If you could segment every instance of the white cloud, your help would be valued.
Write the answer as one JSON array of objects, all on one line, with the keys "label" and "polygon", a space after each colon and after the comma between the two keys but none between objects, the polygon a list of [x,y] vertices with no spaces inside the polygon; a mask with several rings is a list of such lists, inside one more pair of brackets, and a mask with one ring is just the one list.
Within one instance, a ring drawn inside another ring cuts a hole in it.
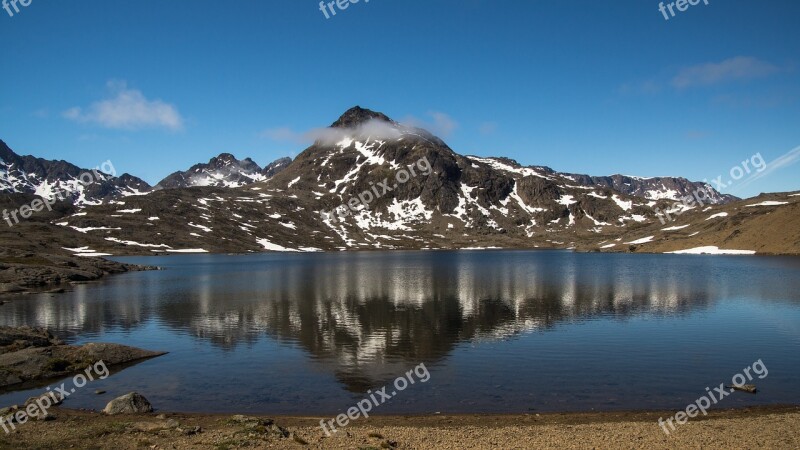
[{"label": "white cloud", "polygon": [[404,134],[401,126],[377,119],[372,119],[355,127],[347,128],[330,128],[316,129],[306,133],[307,137],[315,141],[318,141],[325,145],[332,145],[341,141],[346,138],[388,140],[398,139]]},{"label": "white cloud", "polygon": [[706,63],[681,69],[673,79],[671,83],[674,88],[681,89],[696,86],[704,86],[739,80],[747,80],[771,75],[779,71],[779,67],[752,57],[739,56],[718,62]]},{"label": "white cloud", "polygon": [[307,144],[318,141],[325,145],[332,145],[341,141],[346,138],[357,138],[364,139],[369,138],[383,140],[396,139],[402,136],[401,125],[389,123],[378,119],[372,119],[355,127],[343,128],[320,128],[314,129],[304,132],[297,132],[287,127],[281,127],[269,129],[262,132],[260,136],[276,141],[289,141],[303,144]]},{"label": "white cloud", "polygon": [[288,127],[279,127],[267,129],[261,132],[259,136],[275,141],[293,142],[301,144],[308,144],[318,141],[327,145],[335,144],[348,137],[352,138],[388,140],[400,138],[404,134],[413,133],[413,128],[422,128],[438,136],[448,136],[460,125],[448,115],[444,113],[432,111],[429,115],[433,121],[427,123],[413,117],[408,118],[399,123],[394,122],[390,123],[377,119],[372,119],[355,127],[347,128],[318,128],[303,132],[298,132]]},{"label": "white cloud", "polygon": [[112,94],[110,98],[93,103],[85,109],[77,106],[64,111],[63,116],[68,119],[79,122],[96,124],[107,128],[118,129],[164,128],[175,131],[183,129],[183,119],[175,106],[164,102],[159,99],[149,100],[138,90],[128,88],[125,82],[112,82],[108,82],[108,87]]}]

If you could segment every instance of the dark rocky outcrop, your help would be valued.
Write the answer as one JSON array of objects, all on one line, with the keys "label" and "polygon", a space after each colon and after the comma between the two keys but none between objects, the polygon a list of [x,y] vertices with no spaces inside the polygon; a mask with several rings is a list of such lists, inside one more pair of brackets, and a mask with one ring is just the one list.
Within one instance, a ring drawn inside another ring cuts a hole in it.
[{"label": "dark rocky outcrop", "polygon": [[121,364],[163,355],[165,352],[155,352],[117,344],[103,343],[89,343],[81,346],[65,345],[45,330],[25,327],[0,327],[0,342],[2,349],[0,356],[0,387],[9,386],[26,382],[68,375],[85,369],[102,361],[105,368]]}]

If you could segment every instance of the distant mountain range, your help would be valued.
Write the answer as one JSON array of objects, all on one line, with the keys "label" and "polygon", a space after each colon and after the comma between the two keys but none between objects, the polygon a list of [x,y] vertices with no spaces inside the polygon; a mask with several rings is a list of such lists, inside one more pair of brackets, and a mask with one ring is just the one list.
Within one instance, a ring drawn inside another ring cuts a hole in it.
[{"label": "distant mountain range", "polygon": [[[144,181],[127,173],[117,177],[102,172],[104,167],[97,167],[99,176],[91,169],[82,169],[66,161],[54,161],[28,156],[19,156],[0,139],[0,193],[28,193],[47,198],[59,190],[76,205],[90,205],[151,191],[151,186]],[[91,183],[81,183],[80,175],[89,172]]]},{"label": "distant mountain range", "polygon": [[[30,156],[19,156],[0,139],[0,192],[34,193],[38,195],[47,195],[52,189],[59,189],[69,192],[77,205],[92,205],[129,196],[149,193],[155,190],[205,186],[234,188],[269,180],[293,163],[290,157],[281,158],[262,168],[250,158],[239,160],[231,153],[222,153],[206,163],[195,164],[186,171],[176,171],[163,179],[153,187],[141,179],[127,173],[118,177],[106,173],[105,180],[99,180],[84,190],[78,182],[79,175],[92,169],[82,169],[65,161],[52,161]],[[716,204],[737,200],[733,196],[721,194],[706,184],[675,177],[661,177],[647,178],[617,175],[599,177],[579,174],[560,174],[547,167],[532,166],[526,168],[550,176],[560,176],[582,186],[604,188],[610,188],[620,193],[652,200],[666,199],[677,200],[700,188],[705,188],[712,193],[712,202]],[[348,129],[375,119],[392,125],[399,130],[401,126],[384,115],[361,108],[356,107],[347,111],[333,124],[333,128]],[[506,158],[483,158],[470,156],[475,161],[493,164],[499,171],[505,171],[509,168],[523,169],[516,161]],[[446,149],[444,142],[431,135],[428,137]],[[416,129],[415,133],[428,134],[423,130]]]},{"label": "distant mountain range", "polygon": [[[749,226],[776,209],[791,230],[799,197],[786,195],[769,198],[771,207],[751,207],[735,197],[721,194],[708,185],[677,177],[646,178],[618,175],[601,177],[557,172],[544,166],[523,166],[508,158],[459,155],[442,140],[423,129],[405,126],[380,113],[354,106],[320,134],[315,142],[293,160],[284,157],[262,168],[251,159],[238,160],[228,152],[167,177],[154,187],[128,174],[104,179],[95,186],[74,188],[75,210],[54,218],[48,216],[48,236],[54,245],[85,255],[210,251],[216,252],[303,251],[369,249],[544,248],[572,248],[603,251],[663,251],[687,245],[732,245],[742,241],[754,250],[765,252],[796,252],[800,242],[790,230],[785,243],[767,239]],[[7,193],[46,194],[52,185],[72,187],[81,170],[71,164],[18,156],[0,142],[0,189]],[[703,188],[711,198],[703,205],[675,206],[674,202],[693,193]],[[672,230],[660,221],[657,211],[669,211],[687,225]],[[725,211],[709,222],[705,217]],[[340,216],[331,213],[336,210],[349,212]]]},{"label": "distant mountain range", "polygon": [[[30,193],[45,197],[59,190],[66,193],[75,205],[97,205],[108,201],[121,199],[133,195],[143,195],[155,190],[183,188],[197,186],[238,187],[257,182],[268,180],[292,163],[290,158],[281,158],[262,168],[249,158],[239,161],[232,154],[223,153],[213,158],[206,164],[196,164],[186,171],[177,171],[163,179],[154,188],[142,179],[126,173],[116,178],[105,166],[96,168],[102,175],[97,177],[93,169],[81,168],[65,161],[54,161],[28,156],[20,156],[10,149],[6,143],[0,140],[0,193]],[[80,176],[86,173],[92,174],[91,184],[81,183]]]},{"label": "distant mountain range", "polygon": [[154,189],[170,189],[197,186],[239,187],[254,183],[268,180],[291,164],[291,159],[287,157],[275,161],[263,168],[249,158],[239,161],[231,153],[223,153],[213,158],[206,164],[196,164],[186,171],[179,171],[170,175],[158,183]]}]

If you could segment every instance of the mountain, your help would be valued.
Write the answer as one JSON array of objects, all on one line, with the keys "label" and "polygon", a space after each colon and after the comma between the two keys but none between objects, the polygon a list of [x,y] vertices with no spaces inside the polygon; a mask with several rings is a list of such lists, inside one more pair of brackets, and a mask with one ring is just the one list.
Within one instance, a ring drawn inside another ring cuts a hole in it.
[{"label": "mountain", "polygon": [[31,156],[20,156],[10,149],[6,143],[0,140],[0,192],[8,194],[35,194],[41,197],[49,197],[60,192],[63,197],[77,205],[91,205],[118,198],[141,194],[150,190],[150,185],[138,178],[128,174],[116,178],[113,165],[107,162],[94,169],[83,169],[65,161],[53,161]]},{"label": "mountain", "polygon": [[269,179],[273,177],[290,165],[292,163],[292,159],[288,157],[284,157],[274,161],[266,166],[262,169],[261,173]]},{"label": "mountain", "polygon": [[[197,251],[222,252],[297,251],[372,249],[433,249],[491,247],[522,248],[574,248],[605,241],[659,223],[658,211],[685,212],[687,218],[698,205],[678,208],[669,199],[672,190],[688,196],[698,185],[682,179],[658,179],[659,186],[640,179],[612,177],[608,180],[558,172],[543,166],[523,166],[510,159],[458,155],[442,140],[422,129],[404,126],[382,114],[358,107],[348,110],[328,128],[318,134],[316,142],[269,180],[244,183],[237,187],[205,186],[159,190],[145,197],[128,197],[123,201],[90,207],[55,223],[82,234],[81,242],[90,250],[114,254]],[[242,168],[233,157],[220,157],[196,171],[206,178],[209,168]],[[653,198],[631,195],[613,187],[627,184],[639,194],[644,188]],[[716,208],[724,199],[715,190],[704,208]],[[252,174],[257,168],[244,160]]]},{"label": "mountain", "polygon": [[41,197],[49,197],[61,191],[64,199],[78,206],[95,205],[105,202],[120,200],[132,195],[145,195],[156,189],[171,189],[198,186],[237,187],[270,179],[287,167],[291,162],[291,158],[281,158],[262,168],[249,158],[240,161],[228,152],[213,158],[206,164],[196,164],[186,171],[178,171],[165,178],[154,187],[137,177],[126,173],[117,177],[112,163],[108,161],[93,169],[84,169],[65,161],[52,161],[30,156],[21,156],[16,153],[4,142],[0,139],[0,193],[13,194],[34,194]]},{"label": "mountain", "polygon": [[[154,190],[145,196],[129,196],[98,205],[83,205],[36,217],[39,226],[29,231],[51,246],[85,256],[195,252],[319,251],[385,249],[554,248],[594,251],[666,251],[688,249],[687,245],[729,247],[734,244],[765,253],[800,253],[800,241],[793,233],[783,232],[785,239],[774,238],[779,229],[797,230],[799,196],[773,193],[765,207],[750,206],[749,201],[726,198],[709,187],[680,178],[593,177],[557,172],[544,166],[522,166],[512,159],[458,155],[441,139],[422,129],[405,126],[382,114],[358,107],[350,109],[317,136],[316,141],[291,161],[282,159],[262,170],[251,160],[240,161],[226,153],[175,177],[175,188]],[[692,194],[699,187],[705,187],[710,198],[702,204],[682,205],[668,199]],[[769,237],[757,228],[777,217],[781,224],[767,228]],[[181,188],[193,175],[211,181]],[[269,171],[275,175],[259,182],[256,175]]]},{"label": "mountain", "polygon": [[624,232],[612,238],[598,236],[579,245],[580,250],[623,251],[654,253],[675,252],[693,253],[774,254],[800,254],[800,193],[778,193],[762,194],[756,197],[717,205],[664,215],[661,219]]},{"label": "mountain", "polygon": [[239,187],[270,179],[291,163],[291,158],[282,158],[271,163],[262,169],[259,165],[249,158],[240,161],[229,153],[223,153],[210,159],[207,164],[196,164],[186,171],[178,171],[166,177],[156,185],[155,189],[171,189],[198,186]]},{"label": "mountain", "polygon": [[649,178],[619,175],[605,176],[601,177],[577,174],[563,174],[572,178],[578,183],[585,186],[601,186],[610,188],[625,194],[653,200],[659,200],[664,199],[678,201],[700,190],[708,191],[709,204],[723,204],[740,199],[728,194],[721,194],[706,183],[690,181],[684,178],[668,177],[653,177]]}]

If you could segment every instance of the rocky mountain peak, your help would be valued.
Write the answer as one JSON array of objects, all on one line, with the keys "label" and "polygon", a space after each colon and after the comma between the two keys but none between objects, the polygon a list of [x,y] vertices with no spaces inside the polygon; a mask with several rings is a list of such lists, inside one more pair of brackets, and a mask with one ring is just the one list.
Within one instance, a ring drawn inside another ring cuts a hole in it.
[{"label": "rocky mountain peak", "polygon": [[272,178],[292,163],[292,159],[288,157],[284,157],[274,161],[263,168],[264,169],[260,172],[268,178]]},{"label": "rocky mountain peak", "polygon": [[62,160],[47,160],[28,155],[20,156],[0,140],[0,193],[13,194],[36,195],[47,198],[57,195],[66,197],[76,205],[86,205],[99,204],[106,201],[143,193],[150,190],[150,185],[138,178],[128,174],[117,177],[113,173],[100,175],[95,170],[104,170],[100,165],[96,169],[82,168]]},{"label": "rocky mountain peak", "polygon": [[8,161],[13,157],[17,155],[8,147],[8,145],[2,140],[0,140],[0,159],[3,159],[4,161]]},{"label": "rocky mountain peak", "polygon": [[238,161],[233,154],[229,153],[222,153],[217,156],[212,158],[211,157],[210,163],[215,161],[223,163],[227,163],[231,162]]},{"label": "rocky mountain peak", "polygon": [[211,158],[208,163],[195,164],[187,170],[174,172],[159,182],[155,188],[160,189],[171,189],[198,186],[237,187],[267,180],[281,171],[291,163],[291,159],[283,158],[272,163],[263,169],[249,157],[239,161],[232,153],[222,153],[217,156]]},{"label": "rocky mountain peak", "polygon": [[351,108],[341,115],[331,126],[335,128],[352,128],[375,119],[391,123],[395,122],[384,114],[360,107],[361,106],[356,106]]},{"label": "rocky mountain peak", "polygon": [[232,165],[236,165],[242,168],[258,171],[261,168],[254,162],[249,157],[239,161],[232,153],[222,153],[217,156],[210,159],[208,164],[204,165],[200,164],[193,166],[193,169],[200,169],[200,170],[209,168],[218,169],[222,169]]}]

